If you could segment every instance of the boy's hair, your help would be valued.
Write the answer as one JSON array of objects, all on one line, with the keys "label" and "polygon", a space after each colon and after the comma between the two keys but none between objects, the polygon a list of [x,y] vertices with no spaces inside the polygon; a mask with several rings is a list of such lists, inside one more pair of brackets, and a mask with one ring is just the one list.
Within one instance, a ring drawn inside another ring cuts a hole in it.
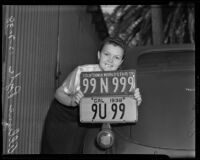
[{"label": "boy's hair", "polygon": [[126,44],[121,38],[117,37],[110,37],[106,38],[100,45],[99,49],[100,53],[101,51],[104,46],[104,45],[109,44],[113,44],[113,45],[121,47],[124,51],[123,58],[124,59],[125,58],[126,48],[127,48]]}]

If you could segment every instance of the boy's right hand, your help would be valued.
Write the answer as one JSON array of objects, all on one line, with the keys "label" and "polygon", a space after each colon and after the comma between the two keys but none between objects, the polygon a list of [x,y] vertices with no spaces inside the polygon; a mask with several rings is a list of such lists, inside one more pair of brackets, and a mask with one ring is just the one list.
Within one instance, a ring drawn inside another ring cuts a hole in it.
[{"label": "boy's right hand", "polygon": [[77,104],[80,104],[80,101],[83,97],[84,96],[82,92],[80,90],[76,92],[72,97],[72,103],[71,101],[72,106],[77,106]]}]

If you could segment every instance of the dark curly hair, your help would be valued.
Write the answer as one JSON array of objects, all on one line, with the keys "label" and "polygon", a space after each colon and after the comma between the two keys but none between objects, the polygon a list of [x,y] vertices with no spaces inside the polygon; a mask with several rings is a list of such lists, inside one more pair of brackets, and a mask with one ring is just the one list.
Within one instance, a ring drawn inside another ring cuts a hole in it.
[{"label": "dark curly hair", "polygon": [[105,39],[104,40],[100,45],[99,49],[100,53],[102,49],[106,44],[113,44],[113,45],[121,47],[124,51],[123,58],[124,60],[125,56],[125,55],[127,47],[126,43],[120,38],[118,37],[108,37]]}]

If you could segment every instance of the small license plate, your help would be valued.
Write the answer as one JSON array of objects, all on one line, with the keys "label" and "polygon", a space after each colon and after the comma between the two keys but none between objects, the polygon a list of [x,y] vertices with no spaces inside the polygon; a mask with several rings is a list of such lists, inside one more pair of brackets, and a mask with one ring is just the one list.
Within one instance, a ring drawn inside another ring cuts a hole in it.
[{"label": "small license plate", "polygon": [[118,97],[112,96],[114,97],[85,97],[81,99],[80,106],[80,121],[83,123],[132,123],[137,121],[138,119],[138,113],[136,104],[136,100],[131,96],[127,97]]}]

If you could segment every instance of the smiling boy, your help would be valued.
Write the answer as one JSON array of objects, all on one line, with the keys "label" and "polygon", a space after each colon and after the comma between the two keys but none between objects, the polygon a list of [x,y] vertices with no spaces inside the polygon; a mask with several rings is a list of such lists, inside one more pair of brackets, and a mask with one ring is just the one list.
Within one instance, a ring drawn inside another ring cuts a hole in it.
[{"label": "smiling boy", "polygon": [[[97,54],[99,62],[99,64],[92,64],[82,65],[75,68],[64,81],[62,85],[57,89],[55,95],[55,99],[56,99],[50,107],[47,116],[45,123],[43,134],[42,143],[41,153],[48,154],[64,154],[68,153],[72,154],[73,153],[77,154],[82,152],[82,142],[84,138],[86,131],[85,127],[80,127],[80,124],[78,122],[78,109],[80,102],[84,95],[80,90],[80,72],[90,72],[97,71],[101,72],[106,71],[115,71],[119,69],[124,60],[126,50],[126,46],[122,40],[118,38],[108,37],[110,38],[105,39],[101,45]],[[140,93],[139,88],[134,89],[134,98],[136,99],[138,107],[142,101]]]}]

